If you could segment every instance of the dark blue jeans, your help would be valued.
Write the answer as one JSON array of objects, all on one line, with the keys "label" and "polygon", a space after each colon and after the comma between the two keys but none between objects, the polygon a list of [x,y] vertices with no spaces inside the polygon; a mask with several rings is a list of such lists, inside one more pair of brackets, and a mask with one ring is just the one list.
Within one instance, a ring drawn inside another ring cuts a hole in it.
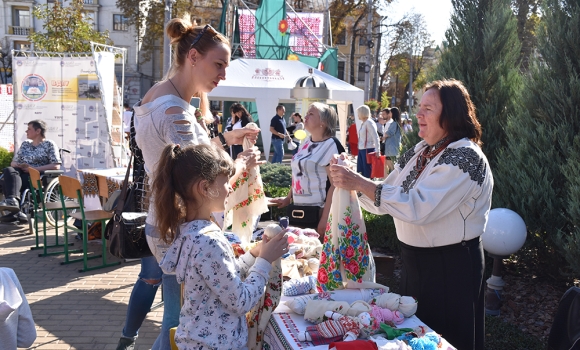
[{"label": "dark blue jeans", "polygon": [[373,152],[375,152],[375,148],[371,148],[367,149],[359,150],[357,160],[357,172],[361,173],[364,177],[369,178],[370,178],[371,174],[371,164],[367,164],[367,154]]}]

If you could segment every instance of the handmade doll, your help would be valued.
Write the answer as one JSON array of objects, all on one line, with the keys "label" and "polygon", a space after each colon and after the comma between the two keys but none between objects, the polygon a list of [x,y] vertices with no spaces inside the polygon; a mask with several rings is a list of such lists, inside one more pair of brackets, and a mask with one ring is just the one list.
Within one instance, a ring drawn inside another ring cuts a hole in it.
[{"label": "handmade doll", "polygon": [[329,344],[341,336],[343,341],[351,341],[357,339],[362,329],[371,327],[372,319],[371,315],[367,312],[361,313],[357,317],[347,316],[331,311],[326,311],[325,316],[329,319],[314,326],[307,327],[306,332],[298,334],[298,339],[301,341],[310,341],[317,345]]}]

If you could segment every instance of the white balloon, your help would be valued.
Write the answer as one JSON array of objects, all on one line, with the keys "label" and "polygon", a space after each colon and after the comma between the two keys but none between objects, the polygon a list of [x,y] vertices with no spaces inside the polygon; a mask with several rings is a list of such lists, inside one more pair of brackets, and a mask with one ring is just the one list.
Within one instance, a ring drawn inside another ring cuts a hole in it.
[{"label": "white balloon", "polygon": [[490,211],[486,228],[482,237],[483,248],[488,252],[494,255],[501,256],[508,256],[519,250],[525,242],[527,234],[526,226],[524,220],[516,213],[510,209],[502,208],[495,208]]}]

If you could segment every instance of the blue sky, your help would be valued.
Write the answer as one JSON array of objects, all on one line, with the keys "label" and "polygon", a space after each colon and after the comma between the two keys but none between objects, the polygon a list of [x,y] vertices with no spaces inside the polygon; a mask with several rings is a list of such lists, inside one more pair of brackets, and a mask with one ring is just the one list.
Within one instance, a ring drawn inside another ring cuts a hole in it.
[{"label": "blue sky", "polygon": [[451,15],[453,9],[451,4],[451,0],[395,0],[388,6],[388,15],[394,20],[398,20],[405,14],[411,12],[419,13],[423,15],[426,21],[428,30],[431,34],[431,38],[435,41],[435,46],[445,39],[444,35],[449,26],[450,15]]}]

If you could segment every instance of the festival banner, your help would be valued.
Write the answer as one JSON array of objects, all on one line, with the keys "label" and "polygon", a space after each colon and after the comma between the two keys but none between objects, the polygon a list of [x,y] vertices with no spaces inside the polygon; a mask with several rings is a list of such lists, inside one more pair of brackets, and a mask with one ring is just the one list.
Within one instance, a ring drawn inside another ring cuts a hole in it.
[{"label": "festival banner", "polygon": [[0,147],[2,147],[9,151],[14,151],[14,118],[13,114],[14,108],[13,87],[12,84],[1,84],[0,87]]},{"label": "festival banner", "polygon": [[77,57],[15,57],[13,59],[14,104],[15,108],[15,150],[26,138],[25,131],[30,120],[40,119],[46,122],[47,128],[46,138],[55,141],[59,147],[71,151],[63,155],[63,166],[72,174],[76,169],[93,168],[110,168],[115,166],[110,142],[109,125],[101,98],[101,92],[93,58],[89,56]]}]

